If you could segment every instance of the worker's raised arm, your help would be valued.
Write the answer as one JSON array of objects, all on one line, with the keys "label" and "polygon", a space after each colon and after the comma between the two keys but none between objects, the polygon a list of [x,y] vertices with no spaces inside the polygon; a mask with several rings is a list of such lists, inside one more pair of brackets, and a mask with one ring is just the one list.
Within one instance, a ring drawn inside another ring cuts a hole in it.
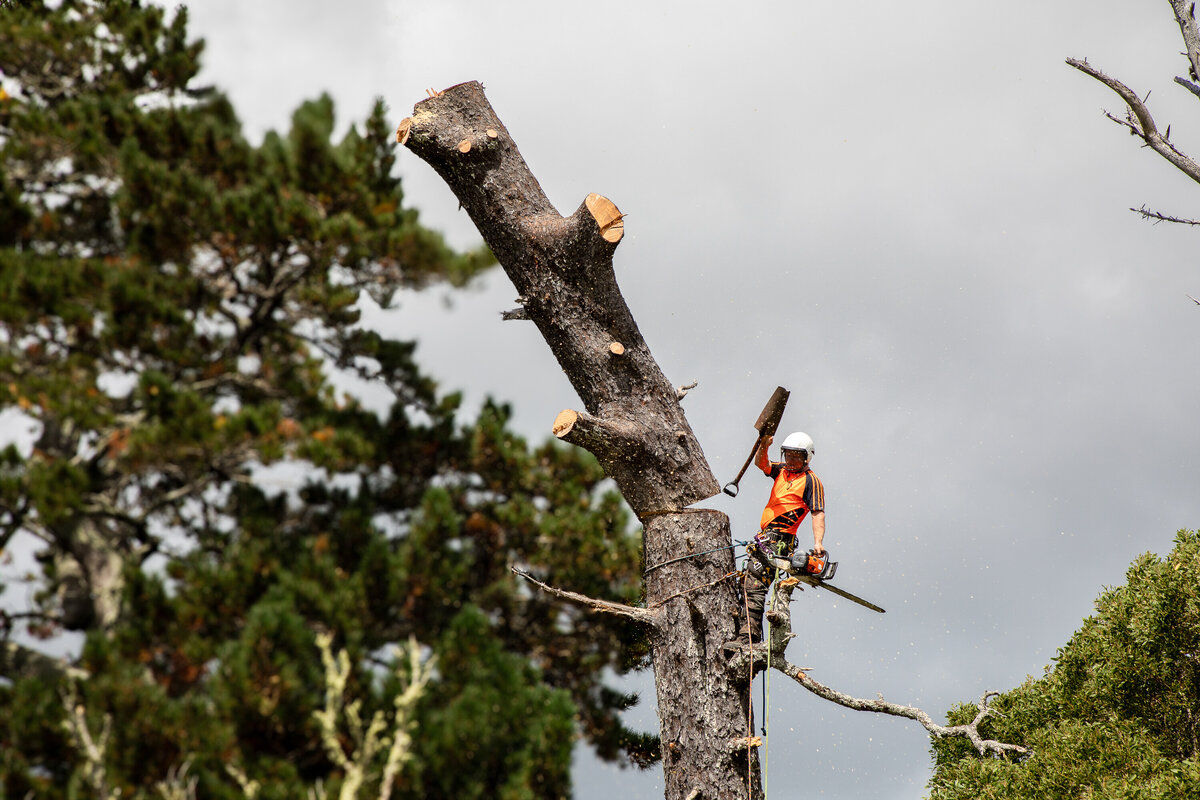
[{"label": "worker's raised arm", "polygon": [[771,464],[769,458],[769,448],[773,441],[773,436],[768,435],[760,438],[755,462],[756,466],[766,474],[770,476],[771,468]]}]

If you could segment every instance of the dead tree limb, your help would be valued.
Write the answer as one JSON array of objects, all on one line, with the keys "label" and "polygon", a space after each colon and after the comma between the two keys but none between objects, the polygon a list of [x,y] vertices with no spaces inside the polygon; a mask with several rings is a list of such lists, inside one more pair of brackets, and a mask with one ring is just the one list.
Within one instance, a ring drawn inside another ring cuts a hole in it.
[{"label": "dead tree limb", "polygon": [[[720,488],[680,407],[675,390],[655,362],[617,286],[612,257],[624,231],[623,215],[612,202],[597,193],[588,194],[574,212],[564,218],[551,204],[477,82],[457,85],[417,104],[412,117],[403,122],[397,138],[438,172],[461,202],[518,291],[528,318],[537,325],[594,422],[584,447],[594,453],[637,514],[680,509],[718,493]],[[622,343],[624,355],[613,359],[612,342]]]},{"label": "dead tree limb", "polygon": [[886,701],[881,696],[873,700],[857,698],[826,686],[808,675],[809,668],[796,667],[787,660],[785,652],[787,644],[793,638],[790,619],[790,606],[792,593],[797,584],[792,581],[782,581],[777,586],[768,614],[771,624],[770,639],[767,645],[771,650],[771,665],[798,683],[804,688],[820,697],[852,710],[878,713],[910,719],[919,722],[934,738],[959,737],[968,739],[981,755],[1028,755],[1029,751],[1023,747],[982,738],[978,727],[988,715],[995,713],[987,703],[999,693],[986,692],[978,704],[979,712],[971,723],[957,726],[943,726],[935,723],[928,713],[918,708]]},{"label": "dead tree limb", "polygon": [[1200,221],[1166,215],[1152,210],[1143,205],[1141,208],[1129,208],[1136,213],[1137,213],[1145,219],[1154,221],[1155,223],[1162,222],[1167,222],[1185,225],[1197,226],[1200,225]]},{"label": "dead tree limb", "polygon": [[794,666],[781,656],[772,666],[789,676],[807,690],[825,699],[852,710],[867,711],[916,720],[935,738],[950,737],[968,738],[981,755],[992,754],[996,755],[1013,754],[1026,755],[1030,752],[1024,747],[983,738],[979,733],[978,726],[987,716],[994,713],[987,701],[999,693],[987,692],[979,702],[979,712],[971,723],[957,726],[944,726],[936,724],[927,713],[916,707],[889,702],[879,698],[872,700],[856,698],[825,686],[811,677],[804,671]]},{"label": "dead tree limb", "polygon": [[[1171,7],[1185,44],[1186,53],[1190,66],[1190,74],[1193,81],[1200,81],[1200,34],[1193,11],[1195,5],[1194,0],[1169,0]],[[1191,83],[1181,78],[1176,78],[1177,82],[1184,84]],[[1195,84],[1186,87],[1191,91]]]},{"label": "dead tree limb", "polygon": [[1106,111],[1108,118],[1127,128],[1148,146],[1193,180],[1200,183],[1200,164],[1198,164],[1168,141],[1167,137],[1160,132],[1145,102],[1131,89],[1123,83],[1089,64],[1086,60],[1067,58],[1066,63],[1109,87],[1125,101],[1128,107],[1127,115],[1123,120]]},{"label": "dead tree limb", "polygon": [[526,580],[548,593],[598,612],[613,614],[627,618],[656,630],[661,629],[662,621],[659,614],[652,610],[594,598],[578,593],[551,586],[535,578],[524,570],[514,566],[510,568],[513,573]]},{"label": "dead tree limb", "polygon": [[[1124,100],[1129,109],[1124,120],[1106,112],[1106,116],[1127,128],[1148,146],[1193,180],[1200,183],[1200,165],[1169,142],[1169,125],[1166,133],[1160,133],[1144,99],[1126,85],[1083,60],[1068,58],[1066,63],[1090,76],[1108,87]],[[1200,98],[1200,36],[1200,32],[1194,14],[1194,2],[1190,0],[1168,0],[1182,37],[1189,66],[1189,79],[1178,75],[1174,81]],[[1173,218],[1161,216],[1162,221],[1177,221]]]}]

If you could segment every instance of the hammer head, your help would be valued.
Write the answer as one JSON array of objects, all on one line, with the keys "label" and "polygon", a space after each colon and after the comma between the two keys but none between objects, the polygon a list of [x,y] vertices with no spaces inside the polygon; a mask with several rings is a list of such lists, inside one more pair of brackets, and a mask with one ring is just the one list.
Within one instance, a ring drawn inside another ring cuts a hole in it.
[{"label": "hammer head", "polygon": [[777,387],[755,423],[755,428],[759,431],[760,437],[773,436],[777,429],[790,394],[788,390],[781,387]]}]

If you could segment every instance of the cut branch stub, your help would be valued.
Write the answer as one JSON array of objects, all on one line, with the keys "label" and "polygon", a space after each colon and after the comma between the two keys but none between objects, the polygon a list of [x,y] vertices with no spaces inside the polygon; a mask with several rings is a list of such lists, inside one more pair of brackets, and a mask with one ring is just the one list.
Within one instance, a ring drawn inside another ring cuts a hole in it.
[{"label": "cut branch stub", "polygon": [[604,196],[592,192],[585,198],[585,205],[595,220],[600,229],[601,236],[607,241],[615,244],[623,237],[623,216],[614,203]]},{"label": "cut branch stub", "polygon": [[555,436],[563,441],[583,447],[593,453],[603,466],[619,460],[636,460],[642,451],[640,442],[642,433],[637,426],[594,417],[567,408],[557,415],[552,429]]},{"label": "cut branch stub", "polygon": [[[416,105],[404,144],[436,170],[459,200],[523,298],[528,318],[535,323],[585,406],[587,421],[573,426],[576,433],[559,437],[593,451],[636,513],[678,509],[717,494],[721,490],[679,405],[676,391],[655,362],[618,288],[611,258],[623,234],[623,215],[609,199],[591,193],[569,217],[563,217],[550,203],[476,81],[455,86]],[[615,370],[610,344],[616,340],[625,347],[620,368]],[[465,155],[458,146],[465,141],[471,145]]]},{"label": "cut branch stub", "polygon": [[578,413],[570,409],[565,409],[557,415],[552,428],[552,432],[556,437],[561,439],[566,437],[572,430],[579,417]]}]

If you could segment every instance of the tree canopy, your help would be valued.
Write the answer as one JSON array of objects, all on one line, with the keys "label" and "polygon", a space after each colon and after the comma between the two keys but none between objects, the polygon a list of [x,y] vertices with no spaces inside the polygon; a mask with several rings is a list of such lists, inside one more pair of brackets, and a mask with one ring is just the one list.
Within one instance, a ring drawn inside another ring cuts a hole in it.
[{"label": "tree canopy", "polygon": [[[930,784],[932,798],[1033,798],[1037,797],[1194,798],[1200,777],[1200,533],[1181,530],[1166,558],[1145,553],[1129,567],[1126,585],[1105,590],[1096,602],[1096,612],[1060,651],[1042,679],[1031,679],[998,698],[992,706],[999,714],[989,716],[980,727],[986,734],[1028,747],[1033,753],[1021,762],[981,757],[955,739],[934,742],[935,773]],[[950,712],[951,723],[971,718],[976,708],[963,705]]]},{"label": "tree canopy", "polygon": [[[387,306],[398,289],[465,283],[493,262],[487,250],[456,254],[404,204],[383,103],[337,139],[333,102],[325,96],[297,108],[287,132],[249,143],[227,98],[193,84],[204,45],[187,37],[187,15],[132,1],[5,2],[0,15],[0,411],[23,414],[36,428],[31,448],[10,444],[0,455],[0,550],[35,549],[39,568],[29,576],[7,575],[0,622],[0,796],[52,798],[117,792],[129,797],[192,780],[201,796],[282,798],[346,788],[376,713],[397,721],[383,739],[402,739],[399,698],[423,678],[402,772],[387,778],[384,756],[364,765],[363,790],[407,797],[556,797],[568,794],[571,744],[580,732],[604,758],[654,759],[656,740],[625,729],[617,713],[636,700],[604,685],[603,675],[642,665],[646,644],[625,620],[595,618],[518,584],[508,565],[623,603],[639,596],[640,543],[622,503],[591,456],[550,442],[533,448],[507,428],[508,407],[490,400],[473,423],[459,421],[457,395],[444,393],[415,364],[414,345],[359,326],[363,298]],[[387,386],[395,402],[381,415],[344,390],[349,376]],[[44,652],[64,630],[86,635],[82,653],[65,664]]]}]

